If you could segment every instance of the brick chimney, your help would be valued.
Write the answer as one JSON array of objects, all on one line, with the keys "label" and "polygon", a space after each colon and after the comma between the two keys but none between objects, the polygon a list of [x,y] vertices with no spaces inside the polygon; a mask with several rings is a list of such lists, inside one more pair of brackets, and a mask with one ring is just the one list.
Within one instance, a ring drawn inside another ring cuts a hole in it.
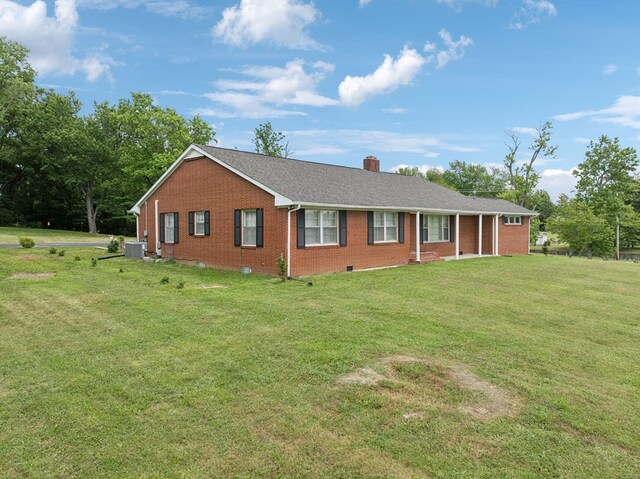
[{"label": "brick chimney", "polygon": [[380,163],[378,159],[374,156],[371,155],[366,157],[363,161],[363,168],[366,170],[373,172],[379,172],[380,170]]}]

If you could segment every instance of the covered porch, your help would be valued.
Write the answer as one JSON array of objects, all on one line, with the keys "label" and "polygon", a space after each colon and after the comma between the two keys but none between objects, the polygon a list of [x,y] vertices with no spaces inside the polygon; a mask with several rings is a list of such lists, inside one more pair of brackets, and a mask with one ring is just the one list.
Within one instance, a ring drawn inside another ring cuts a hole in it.
[{"label": "covered porch", "polygon": [[[416,264],[447,260],[454,260],[486,256],[498,256],[501,250],[500,245],[501,214],[471,214],[419,211],[410,215],[410,263]],[[439,231],[429,231],[429,224],[432,230],[436,224]]]}]

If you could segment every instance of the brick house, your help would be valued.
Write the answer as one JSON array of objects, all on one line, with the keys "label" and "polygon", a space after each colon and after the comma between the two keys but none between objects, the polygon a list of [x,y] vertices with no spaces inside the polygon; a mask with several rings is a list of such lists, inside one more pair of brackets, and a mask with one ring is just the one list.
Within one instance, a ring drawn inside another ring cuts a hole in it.
[{"label": "brick house", "polygon": [[525,254],[529,253],[529,225],[533,212],[504,200],[469,197],[419,178],[379,172],[379,161],[374,157],[365,157],[363,169],[266,156],[248,152],[192,144],[170,167],[130,211],[136,215],[138,240],[147,241],[149,254],[191,260],[199,260],[212,267],[237,270],[245,266],[258,273],[277,274],[276,259],[281,255],[286,259],[290,276],[363,269],[432,261],[443,256]]}]

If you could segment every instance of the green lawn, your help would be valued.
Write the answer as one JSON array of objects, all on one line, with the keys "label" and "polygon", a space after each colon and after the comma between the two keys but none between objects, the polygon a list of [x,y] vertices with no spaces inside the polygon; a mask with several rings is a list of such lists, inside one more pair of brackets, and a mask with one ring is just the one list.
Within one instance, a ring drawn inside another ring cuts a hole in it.
[{"label": "green lawn", "polygon": [[[0,227],[0,244],[19,244],[19,238],[24,236],[32,238],[37,243],[82,242],[96,242],[103,243],[109,241],[110,235],[98,234],[93,234],[82,232],[48,229],[5,227]],[[119,236],[113,236],[116,238]]]},{"label": "green lawn", "polygon": [[[640,264],[544,256],[481,259],[312,277],[313,287],[299,282],[279,283],[268,277],[119,259],[90,263],[95,251],[69,248],[63,258],[43,250],[0,250],[0,477],[90,478],[295,478],[640,478]],[[373,386],[341,385],[340,377],[367,367],[387,377]],[[494,417],[483,417],[483,408],[501,393],[513,407]],[[17,273],[56,273],[51,279],[7,279]],[[489,385],[484,394],[459,379],[460,373]],[[423,361],[387,360],[391,356],[410,356]],[[182,277],[185,288],[176,287]]]}]

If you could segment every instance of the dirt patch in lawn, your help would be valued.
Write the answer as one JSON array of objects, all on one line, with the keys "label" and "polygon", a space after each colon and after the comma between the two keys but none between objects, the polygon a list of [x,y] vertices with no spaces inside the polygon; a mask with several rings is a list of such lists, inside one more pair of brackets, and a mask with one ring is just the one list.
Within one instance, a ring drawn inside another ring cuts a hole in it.
[{"label": "dirt patch in lawn", "polygon": [[[425,359],[409,356],[398,355],[380,358],[372,368],[361,368],[339,377],[336,382],[339,385],[380,386],[385,383],[401,383],[414,380],[418,381],[420,375],[428,375],[432,384],[441,386],[449,384],[473,393],[474,399],[458,407],[459,411],[480,419],[488,419],[496,417],[515,415],[518,410],[518,401],[505,389],[490,383],[480,378],[462,366],[457,366],[450,368],[440,366]],[[405,419],[424,416],[422,413],[410,413],[404,415]],[[406,369],[411,365],[420,365],[425,371]],[[402,377],[398,374],[402,370]]]},{"label": "dirt patch in lawn", "polygon": [[9,277],[9,279],[32,279],[30,280],[39,279],[49,279],[55,276],[55,274],[53,273],[16,273]]}]

